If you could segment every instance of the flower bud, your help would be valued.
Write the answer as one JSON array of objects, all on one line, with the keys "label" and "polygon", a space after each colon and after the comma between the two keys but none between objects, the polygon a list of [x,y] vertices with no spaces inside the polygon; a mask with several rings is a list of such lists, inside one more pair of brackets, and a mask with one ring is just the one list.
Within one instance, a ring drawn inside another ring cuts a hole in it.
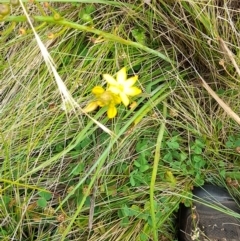
[{"label": "flower bud", "polygon": [[53,16],[54,20],[58,20],[56,21],[61,20],[62,17],[61,16],[59,13],[55,13]]},{"label": "flower bud", "polygon": [[92,18],[90,14],[88,14],[84,13],[81,17],[81,19],[85,22],[91,22],[92,20]]},{"label": "flower bud", "polygon": [[239,146],[235,148],[236,152],[239,153],[240,153],[240,146]]},{"label": "flower bud", "polygon": [[43,5],[46,9],[47,8],[49,7],[49,3],[48,2],[44,2]]},{"label": "flower bud", "polygon": [[82,110],[88,113],[89,112],[91,112],[97,109],[98,105],[97,102],[92,102],[90,103]]},{"label": "flower bud", "polygon": [[100,86],[96,86],[92,89],[92,93],[95,95],[100,95],[104,93],[104,89]]},{"label": "flower bud", "polygon": [[0,15],[5,16],[9,14],[10,12],[10,6],[7,4],[0,4]]},{"label": "flower bud", "polygon": [[10,4],[14,6],[18,6],[19,4],[19,0],[10,0]]},{"label": "flower bud", "polygon": [[19,29],[19,34],[22,35],[26,35],[26,29],[22,28]]},{"label": "flower bud", "polygon": [[49,38],[47,39],[54,39],[55,37],[54,33],[48,33],[47,37]]}]

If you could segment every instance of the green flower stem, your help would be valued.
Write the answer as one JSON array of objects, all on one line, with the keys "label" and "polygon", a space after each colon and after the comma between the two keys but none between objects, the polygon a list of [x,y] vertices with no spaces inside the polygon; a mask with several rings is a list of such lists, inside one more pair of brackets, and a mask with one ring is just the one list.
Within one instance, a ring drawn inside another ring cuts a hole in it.
[{"label": "green flower stem", "polygon": [[[51,24],[61,25],[72,29],[75,29],[86,32],[90,32],[97,35],[101,36],[108,40],[113,41],[134,47],[142,50],[148,53],[150,53],[159,57],[165,61],[174,64],[174,62],[166,56],[158,51],[150,48],[141,44],[140,43],[129,40],[124,39],[116,35],[99,30],[92,27],[87,26],[78,24],[67,20],[56,20],[52,17],[48,16],[33,16],[32,18],[36,21],[41,22],[45,22]],[[20,16],[16,17],[14,16],[10,16],[6,18],[5,17],[4,21],[12,21],[19,22],[26,21],[26,17],[24,16]]]},{"label": "green flower stem", "polygon": [[[165,129],[165,119],[162,124],[161,125],[158,136],[157,141],[155,152],[154,162],[151,180],[150,187],[150,209],[152,222],[153,230],[153,237],[154,241],[158,241],[158,234],[156,224],[155,210],[154,203],[154,192],[156,177],[157,175],[158,165],[160,158],[160,150],[164,132]],[[164,119],[166,118],[167,112],[166,104],[164,102],[163,109],[163,115]]]},{"label": "green flower stem", "polygon": [[2,19],[0,19],[0,22],[26,22],[27,20],[26,16],[21,15],[23,16],[15,16],[11,15],[9,16],[8,16]]},{"label": "green flower stem", "polygon": [[82,25],[72,22],[65,20],[61,20],[57,21],[52,17],[47,17],[37,16],[33,18],[37,21],[41,21],[49,23],[52,23],[69,27],[69,28],[76,29],[81,31],[90,32],[98,35],[103,37],[108,40],[117,42],[144,50],[144,51],[155,55],[170,63],[172,63],[172,59],[171,61],[168,57],[161,53],[157,51],[147,47],[139,43],[131,41],[132,40],[127,40],[113,34],[102,31],[88,26]]}]

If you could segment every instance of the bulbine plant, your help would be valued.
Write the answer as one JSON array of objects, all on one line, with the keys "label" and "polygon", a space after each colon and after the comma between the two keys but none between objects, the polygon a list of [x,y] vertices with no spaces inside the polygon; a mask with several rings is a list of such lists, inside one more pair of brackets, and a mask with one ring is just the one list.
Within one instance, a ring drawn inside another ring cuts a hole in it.
[{"label": "bulbine plant", "polygon": [[102,89],[104,88],[100,86],[95,86],[92,90],[92,92],[95,96],[94,100],[87,105],[84,109],[86,112],[90,112],[95,110],[98,107],[102,107],[107,106],[108,110],[107,111],[108,118],[113,118],[117,115],[117,110],[116,105],[122,103],[127,107],[129,106],[130,102],[130,101],[129,97],[133,97],[138,95],[143,91],[137,87],[133,86],[138,79],[138,76],[136,75],[132,77],[127,79],[126,67],[123,67],[116,75],[116,79],[115,81],[114,77],[108,74],[103,74],[103,78],[107,81],[108,86],[106,90]]}]

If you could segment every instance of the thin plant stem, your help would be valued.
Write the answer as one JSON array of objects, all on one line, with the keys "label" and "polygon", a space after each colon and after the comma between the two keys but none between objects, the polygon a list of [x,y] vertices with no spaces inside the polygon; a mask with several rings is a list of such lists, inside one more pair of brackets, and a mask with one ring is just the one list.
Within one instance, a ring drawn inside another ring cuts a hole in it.
[{"label": "thin plant stem", "polygon": [[156,179],[158,167],[158,165],[160,158],[160,150],[163,138],[165,127],[165,120],[167,112],[167,108],[165,102],[163,105],[163,114],[164,120],[160,127],[159,133],[157,138],[157,142],[155,151],[154,162],[151,180],[150,187],[150,209],[152,222],[153,230],[153,237],[154,241],[158,241],[158,237],[156,223],[155,211],[154,202],[154,192]]},{"label": "thin plant stem", "polygon": [[[172,60],[163,54],[158,51],[145,46],[140,43],[125,39],[116,35],[99,30],[92,27],[87,26],[78,24],[64,19],[60,20],[56,20],[52,17],[42,16],[33,16],[33,20],[40,22],[45,22],[51,24],[61,25],[69,28],[76,29],[81,31],[90,32],[98,35],[103,37],[108,40],[113,41],[114,41],[140,49],[148,53],[150,53],[161,58],[162,59],[167,62],[174,64]],[[26,20],[25,16],[21,16],[13,17],[15,16],[10,16],[3,20],[7,22],[10,21],[16,21],[16,22],[20,21],[21,22]]]}]

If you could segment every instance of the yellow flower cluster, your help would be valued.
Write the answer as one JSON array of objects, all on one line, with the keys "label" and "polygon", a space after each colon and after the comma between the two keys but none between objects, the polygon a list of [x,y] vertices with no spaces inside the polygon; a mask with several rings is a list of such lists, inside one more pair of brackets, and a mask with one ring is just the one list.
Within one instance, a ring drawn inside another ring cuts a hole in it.
[{"label": "yellow flower cluster", "polygon": [[108,108],[107,112],[108,118],[114,118],[117,114],[117,110],[116,106],[121,103],[123,103],[126,107],[129,105],[130,101],[129,97],[132,97],[138,95],[143,91],[137,87],[133,86],[136,82],[138,80],[138,76],[134,76],[127,79],[127,76],[126,69],[124,66],[116,75],[116,79],[112,76],[108,74],[103,74],[103,78],[107,81],[108,85],[107,89],[105,90],[100,86],[95,86],[92,90],[93,95],[94,93],[95,99],[87,105],[84,109],[85,112],[89,112],[93,111],[99,107],[102,107],[107,106]]}]

